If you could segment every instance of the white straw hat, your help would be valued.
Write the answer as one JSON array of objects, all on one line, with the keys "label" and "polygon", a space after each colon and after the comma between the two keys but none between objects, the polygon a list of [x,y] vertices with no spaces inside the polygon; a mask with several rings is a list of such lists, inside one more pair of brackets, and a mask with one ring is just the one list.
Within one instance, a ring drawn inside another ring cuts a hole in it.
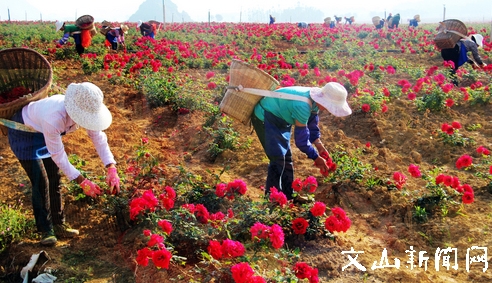
[{"label": "white straw hat", "polygon": [[137,24],[137,28],[139,28],[142,24],[143,23],[140,19]]},{"label": "white straw hat", "polygon": [[68,114],[73,121],[85,129],[96,131],[101,131],[107,129],[112,122],[112,116],[108,108],[103,103],[103,94],[100,88],[89,82],[85,82],[81,83],[71,83],[67,88],[65,95],[65,107]]},{"label": "white straw hat", "polygon": [[123,34],[127,34],[129,29],[129,27],[127,25],[123,24],[120,26],[121,30],[125,33]]},{"label": "white straw hat", "polygon": [[312,87],[310,91],[310,96],[315,102],[328,110],[332,114],[337,117],[341,117],[351,115],[352,111],[346,100],[348,95],[346,90],[342,84],[335,82],[329,82],[322,88],[316,87]]},{"label": "white straw hat", "polygon": [[483,48],[483,36],[480,34],[474,34],[470,36],[471,38],[478,46]]},{"label": "white straw hat", "polygon": [[55,21],[56,32],[60,30],[63,26],[64,22],[62,22],[57,20],[56,23]]}]

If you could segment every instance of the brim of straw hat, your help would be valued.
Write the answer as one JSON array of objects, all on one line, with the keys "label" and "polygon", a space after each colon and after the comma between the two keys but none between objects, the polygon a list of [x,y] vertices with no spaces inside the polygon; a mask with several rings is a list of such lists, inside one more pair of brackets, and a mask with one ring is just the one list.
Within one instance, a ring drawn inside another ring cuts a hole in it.
[{"label": "brim of straw hat", "polygon": [[310,91],[310,96],[315,102],[328,110],[332,114],[337,117],[343,117],[352,114],[352,110],[346,100],[342,101],[336,101],[331,99],[325,95],[321,95],[323,89],[318,87],[312,87]]}]

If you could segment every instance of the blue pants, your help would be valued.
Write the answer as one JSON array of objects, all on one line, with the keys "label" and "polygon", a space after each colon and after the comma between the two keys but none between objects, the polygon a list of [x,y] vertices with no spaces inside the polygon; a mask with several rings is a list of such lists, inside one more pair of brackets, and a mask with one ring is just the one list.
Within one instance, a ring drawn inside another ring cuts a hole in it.
[{"label": "blue pants", "polygon": [[277,117],[266,110],[264,114],[265,117],[263,122],[253,114],[252,119],[253,126],[269,160],[268,173],[265,187],[265,191],[267,195],[270,193],[270,188],[275,187],[286,195],[288,200],[292,199],[292,192],[293,194],[292,184],[294,177],[294,170],[291,150],[290,146],[291,132],[292,126],[282,119]]}]

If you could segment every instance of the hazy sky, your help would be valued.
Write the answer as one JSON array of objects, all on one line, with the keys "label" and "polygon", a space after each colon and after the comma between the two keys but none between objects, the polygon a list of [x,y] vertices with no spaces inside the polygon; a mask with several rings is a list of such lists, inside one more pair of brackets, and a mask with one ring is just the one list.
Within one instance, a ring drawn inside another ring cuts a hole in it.
[{"label": "hazy sky", "polygon": [[[208,20],[208,12],[212,15],[221,15],[223,21],[232,22],[247,21],[248,11],[260,8],[268,13],[281,10],[285,8],[293,8],[299,5],[318,8],[325,13],[325,17],[342,16],[355,16],[358,23],[366,22],[370,24],[372,16],[384,16],[385,12],[400,13],[402,17],[402,22],[416,14],[420,14],[423,22],[436,22],[443,19],[445,7],[445,18],[455,18],[465,21],[492,22],[492,0],[486,0],[372,0],[329,1],[323,0],[250,0],[246,1],[216,0],[175,0],[178,10],[187,12],[193,20],[199,22]],[[73,1],[69,0],[0,0],[0,20],[8,20],[10,10],[10,20],[39,20],[42,16],[42,20],[73,20],[78,16],[90,14],[98,21],[106,20],[113,21],[124,21],[137,11],[144,0],[118,0],[114,1],[94,0]],[[323,19],[307,19],[306,22],[323,22]],[[264,19],[265,23],[269,19]]]}]

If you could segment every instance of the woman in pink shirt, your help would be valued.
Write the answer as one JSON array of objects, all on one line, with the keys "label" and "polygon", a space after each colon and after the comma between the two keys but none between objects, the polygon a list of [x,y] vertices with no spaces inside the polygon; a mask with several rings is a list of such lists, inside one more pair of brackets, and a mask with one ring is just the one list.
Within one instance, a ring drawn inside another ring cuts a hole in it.
[{"label": "woman in pink shirt", "polygon": [[107,135],[102,131],[109,127],[112,121],[112,116],[108,109],[103,103],[103,92],[95,85],[89,82],[73,83],[68,86],[65,94],[54,95],[47,98],[32,102],[22,108],[11,119],[32,129],[33,132],[11,129],[7,130],[10,146],[27,174],[32,184],[32,198],[33,210],[38,231],[42,234],[41,245],[55,245],[58,237],[75,237],[79,232],[65,224],[60,187],[60,178],[59,169],[71,181],[75,181],[80,184],[85,194],[93,198],[102,193],[99,186],[82,176],[80,172],[70,163],[62,141],[62,136],[75,131],[80,127],[85,128],[101,160],[108,170],[106,180],[113,194],[119,193],[119,179],[115,166],[116,162],[107,142]]}]

